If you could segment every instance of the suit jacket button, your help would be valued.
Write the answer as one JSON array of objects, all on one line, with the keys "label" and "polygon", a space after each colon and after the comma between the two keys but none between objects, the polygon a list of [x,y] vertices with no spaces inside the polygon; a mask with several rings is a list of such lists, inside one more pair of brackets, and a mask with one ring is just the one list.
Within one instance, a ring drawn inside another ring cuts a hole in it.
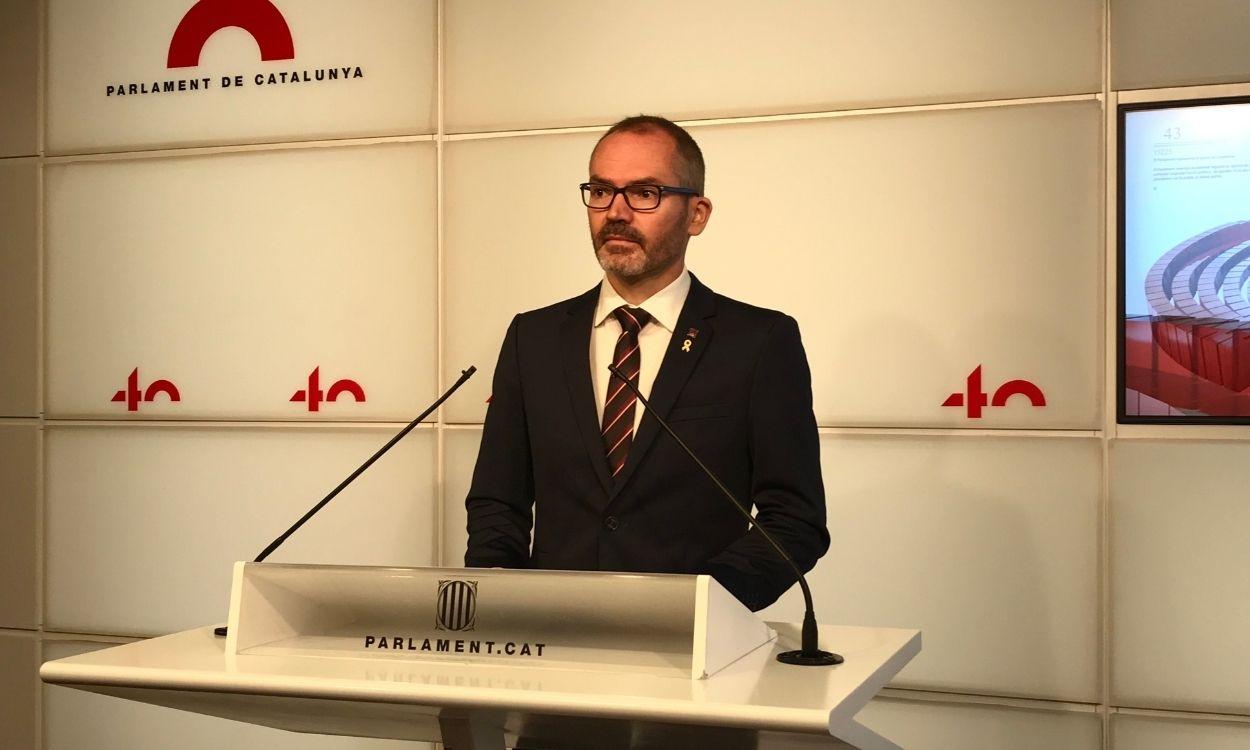
[{"label": "suit jacket button", "polygon": [[608,516],[604,521],[604,526],[610,531],[614,531],[620,526],[618,519],[614,516]]}]

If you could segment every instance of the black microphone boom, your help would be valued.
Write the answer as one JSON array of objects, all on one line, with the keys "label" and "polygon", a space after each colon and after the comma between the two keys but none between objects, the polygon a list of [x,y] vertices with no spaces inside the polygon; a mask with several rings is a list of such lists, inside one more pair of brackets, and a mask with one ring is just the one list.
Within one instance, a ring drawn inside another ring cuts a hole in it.
[{"label": "black microphone boom", "polygon": [[654,418],[725,495],[731,503],[762,535],[794,572],[805,600],[806,609],[802,626],[801,649],[797,651],[787,651],[777,655],[777,660],[784,663],[807,666],[826,666],[839,664],[844,661],[843,656],[818,649],[818,631],[811,592],[803,574],[790,556],[765,528],[752,517],[749,508],[742,503],[697,456],[694,452],[651,407],[636,385],[614,365],[608,365],[609,371],[626,385]]},{"label": "black microphone boom", "polygon": [[289,537],[383,455],[401,440],[457,390],[477,370],[473,365],[462,372],[460,378],[437,400],[367,460],[294,524],[265,548],[253,562],[262,562]]},{"label": "black microphone boom", "polygon": [[[255,558],[254,562],[262,562],[294,533],[316,514],[344,489],[433,412],[469,379],[477,371],[474,365],[461,372],[460,378],[430,406],[413,420],[345,479],[317,504],[271,543]],[[216,636],[226,636],[227,628],[219,627],[214,630]]]}]

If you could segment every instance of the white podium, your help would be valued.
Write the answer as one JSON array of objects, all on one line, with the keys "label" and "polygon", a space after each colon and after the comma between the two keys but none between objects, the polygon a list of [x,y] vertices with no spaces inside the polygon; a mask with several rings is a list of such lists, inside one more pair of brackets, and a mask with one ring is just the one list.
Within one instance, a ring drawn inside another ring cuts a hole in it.
[{"label": "white podium", "polygon": [[113,696],[293,731],[442,742],[451,750],[519,748],[773,748],[850,747],[877,750],[898,747],[854,721],[855,714],[920,650],[919,630],[821,626],[821,647],[843,654],[846,662],[834,667],[801,667],[777,663],[775,654],[797,647],[798,625],[762,622],[707,576],[434,568],[416,569],[238,563],[235,569],[227,638],[216,637],[211,626],[46,663],[40,671],[43,681]]}]

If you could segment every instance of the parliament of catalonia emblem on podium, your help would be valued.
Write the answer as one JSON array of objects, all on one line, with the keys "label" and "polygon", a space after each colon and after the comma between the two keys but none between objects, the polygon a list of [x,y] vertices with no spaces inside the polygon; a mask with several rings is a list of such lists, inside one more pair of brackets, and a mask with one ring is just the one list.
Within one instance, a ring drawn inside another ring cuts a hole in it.
[{"label": "parliament of catalonia emblem on podium", "polygon": [[440,580],[438,586],[438,591],[436,603],[436,630],[469,631],[474,629],[476,612],[477,581],[449,580]]}]

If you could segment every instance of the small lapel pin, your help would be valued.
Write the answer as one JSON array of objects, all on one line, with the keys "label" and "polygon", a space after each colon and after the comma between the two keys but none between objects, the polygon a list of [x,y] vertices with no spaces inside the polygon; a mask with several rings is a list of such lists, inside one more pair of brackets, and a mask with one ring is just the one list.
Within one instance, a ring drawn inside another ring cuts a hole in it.
[{"label": "small lapel pin", "polygon": [[699,332],[697,328],[691,327],[688,331],[686,335],[688,339],[693,339],[697,338],[698,332]]},{"label": "small lapel pin", "polygon": [[692,343],[691,339],[687,338],[684,341],[682,345],[682,352],[689,352],[691,349]]}]

